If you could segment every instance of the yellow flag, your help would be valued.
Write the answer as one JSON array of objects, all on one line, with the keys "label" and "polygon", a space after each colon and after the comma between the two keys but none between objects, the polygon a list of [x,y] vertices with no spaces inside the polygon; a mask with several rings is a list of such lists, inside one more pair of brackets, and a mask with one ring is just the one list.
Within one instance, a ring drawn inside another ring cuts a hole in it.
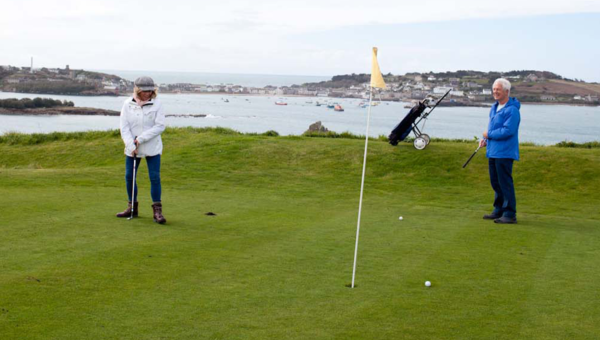
[{"label": "yellow flag", "polygon": [[371,78],[371,84],[370,82],[371,87],[380,88],[386,88],[386,85],[381,74],[377,59],[377,48],[373,47],[372,63]]}]

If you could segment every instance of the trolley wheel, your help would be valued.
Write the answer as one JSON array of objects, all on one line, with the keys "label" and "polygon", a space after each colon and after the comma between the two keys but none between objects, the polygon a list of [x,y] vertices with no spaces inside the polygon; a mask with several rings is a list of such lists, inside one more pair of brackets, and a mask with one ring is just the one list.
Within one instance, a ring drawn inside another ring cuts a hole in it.
[{"label": "trolley wheel", "polygon": [[423,150],[427,145],[427,141],[425,139],[421,137],[416,137],[413,143],[413,144],[415,148],[419,150]]},{"label": "trolley wheel", "polygon": [[430,136],[426,134],[422,134],[418,136],[422,138],[425,139],[427,146],[430,142]]}]

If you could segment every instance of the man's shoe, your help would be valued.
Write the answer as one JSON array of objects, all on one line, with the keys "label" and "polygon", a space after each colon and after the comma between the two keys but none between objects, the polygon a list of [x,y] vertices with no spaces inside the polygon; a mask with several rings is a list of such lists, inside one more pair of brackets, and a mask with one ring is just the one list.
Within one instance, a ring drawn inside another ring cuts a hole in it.
[{"label": "man's shoe", "polygon": [[499,218],[494,220],[495,223],[504,224],[516,224],[517,222],[517,218],[515,217],[507,217],[503,216]]},{"label": "man's shoe", "polygon": [[501,218],[502,216],[501,214],[497,214],[491,213],[493,214],[487,214],[483,216],[483,219],[488,220],[495,220]]}]

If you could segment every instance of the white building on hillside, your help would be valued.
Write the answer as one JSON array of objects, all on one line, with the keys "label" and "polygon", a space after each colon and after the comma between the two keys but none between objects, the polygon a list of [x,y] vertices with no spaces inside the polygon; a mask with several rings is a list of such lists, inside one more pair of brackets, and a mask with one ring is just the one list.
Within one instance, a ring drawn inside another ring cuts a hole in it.
[{"label": "white building on hillside", "polygon": [[452,87],[448,87],[440,86],[441,87],[436,87],[433,89],[433,93],[436,94],[444,94],[449,91],[452,91],[453,89]]}]

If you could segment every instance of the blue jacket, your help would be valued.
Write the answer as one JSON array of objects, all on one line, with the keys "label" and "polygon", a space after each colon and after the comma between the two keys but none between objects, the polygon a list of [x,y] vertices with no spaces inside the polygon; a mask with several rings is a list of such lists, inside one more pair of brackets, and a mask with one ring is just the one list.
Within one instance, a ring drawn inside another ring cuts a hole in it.
[{"label": "blue jacket", "polygon": [[490,118],[488,128],[488,138],[486,156],[489,158],[507,158],[519,160],[519,150],[518,131],[520,123],[520,103],[516,98],[511,97],[504,107],[497,112],[498,102],[492,105],[489,116]]}]

